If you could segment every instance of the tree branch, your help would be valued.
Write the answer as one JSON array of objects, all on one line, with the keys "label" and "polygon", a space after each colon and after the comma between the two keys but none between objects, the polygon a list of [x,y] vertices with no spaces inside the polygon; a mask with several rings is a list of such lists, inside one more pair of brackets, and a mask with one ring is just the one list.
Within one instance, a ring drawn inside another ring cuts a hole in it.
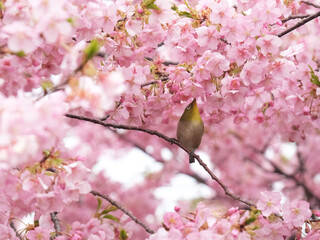
[{"label": "tree branch", "polygon": [[169,80],[170,79],[166,76],[164,77],[163,77],[158,80],[153,81],[146,83],[141,84],[140,87],[142,88],[146,86],[158,83],[158,81],[160,81],[164,82]]},{"label": "tree branch", "polygon": [[255,204],[251,203],[251,202],[233,194],[222,182],[219,178],[215,176],[211,170],[208,167],[201,159],[198,155],[190,151],[184,146],[176,139],[174,138],[170,138],[163,134],[157,131],[153,130],[146,129],[139,127],[135,126],[131,126],[118,124],[106,123],[99,120],[86,117],[69,114],[64,115],[69,118],[85,121],[100,125],[109,128],[113,128],[139,131],[147,133],[151,135],[155,135],[159,137],[172,144],[176,145],[189,154],[187,155],[194,157],[210,176],[213,180],[217,182],[223,189],[226,195],[237,201],[241,202],[249,206],[254,206],[255,208]]},{"label": "tree branch", "polygon": [[115,206],[124,213],[128,216],[135,222],[144,228],[148,233],[153,234],[156,232],[153,230],[146,224],[137,219],[132,213],[127,210],[121,205],[117,202],[109,197],[110,196],[104,195],[96,191],[92,190],[90,193],[95,196],[98,196],[106,200],[110,203]]},{"label": "tree branch", "polygon": [[316,8],[320,8],[320,5],[318,5],[314,3],[307,1],[301,1],[302,3],[312,6]]},{"label": "tree branch", "polygon": [[11,220],[9,224],[12,229],[13,229],[16,234],[17,237],[21,240],[22,240],[22,238],[15,227],[15,226],[12,220]]},{"label": "tree branch", "polygon": [[50,216],[52,221],[54,225],[54,228],[56,232],[55,231],[55,236],[51,238],[53,239],[57,238],[56,237],[61,235],[61,231],[62,231],[60,223],[60,221],[57,216],[58,212],[52,212],[51,214],[50,212]]},{"label": "tree branch", "polygon": [[[165,65],[166,66],[173,65],[177,65],[180,63],[176,62],[169,61],[165,61],[161,63]],[[149,57],[144,57],[144,59],[149,61],[153,61],[155,60]]]},{"label": "tree branch", "polygon": [[320,16],[320,11],[313,14],[308,17],[307,17],[300,21],[298,23],[282,32],[276,35],[279,37],[281,37],[287,34],[301,26],[314,19]]},{"label": "tree branch", "polygon": [[301,19],[306,18],[310,16],[311,15],[307,14],[305,15],[292,15],[288,17],[281,20],[282,22],[283,23],[284,23],[290,20],[297,19]]}]

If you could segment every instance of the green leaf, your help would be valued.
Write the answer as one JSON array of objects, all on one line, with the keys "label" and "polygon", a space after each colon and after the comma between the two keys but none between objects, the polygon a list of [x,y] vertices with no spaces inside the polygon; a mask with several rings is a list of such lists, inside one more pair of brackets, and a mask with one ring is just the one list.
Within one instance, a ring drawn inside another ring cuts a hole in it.
[{"label": "green leaf", "polygon": [[107,214],[114,211],[118,210],[118,208],[117,207],[113,205],[110,205],[106,207],[105,210],[102,211],[101,214]]},{"label": "green leaf", "polygon": [[58,167],[63,163],[63,159],[57,158],[53,158],[51,159],[50,160],[50,166]]},{"label": "green leaf", "polygon": [[253,207],[249,214],[249,217],[245,219],[244,225],[248,225],[256,221],[258,218],[260,214],[260,210],[257,209]]},{"label": "green leaf", "polygon": [[34,227],[38,227],[39,225],[39,220],[34,220]]},{"label": "green leaf", "polygon": [[144,7],[148,9],[150,9],[159,10],[158,6],[154,3],[156,1],[154,0],[144,0],[142,3],[142,7]]},{"label": "green leaf", "polygon": [[96,212],[98,212],[100,210],[102,203],[102,199],[101,198],[97,198],[98,204]]},{"label": "green leaf", "polygon": [[[52,88],[53,88],[54,85],[52,81],[49,80],[41,82],[41,87],[46,91]],[[46,155],[47,157],[50,153],[50,150],[48,155]]]},{"label": "green leaf", "polygon": [[51,154],[51,150],[44,150],[43,153],[44,156],[47,157]]},{"label": "green leaf", "polygon": [[115,222],[119,222],[119,218],[114,216],[110,214],[107,214],[102,217],[108,219],[115,221]]},{"label": "green leaf", "polygon": [[97,40],[95,39],[90,42],[90,43],[84,50],[85,57],[85,61],[87,61],[93,58],[98,52],[100,48],[100,46]]},{"label": "green leaf", "polygon": [[308,65],[310,69],[311,79],[310,77],[310,82],[316,85],[316,86],[320,87],[320,83],[319,78],[315,73],[311,66],[309,65]]},{"label": "green leaf", "polygon": [[186,11],[179,11],[178,7],[174,4],[171,8],[171,9],[177,13],[180,17],[186,17],[194,19],[193,18],[193,17],[191,13]]},{"label": "green leaf", "polygon": [[74,20],[71,18],[67,18],[67,22],[69,22],[72,26],[74,24]]},{"label": "green leaf", "polygon": [[24,53],[25,52],[21,50],[21,51],[16,52],[15,55],[17,55],[19,57],[24,57],[27,55]]},{"label": "green leaf", "polygon": [[254,222],[258,219],[257,218],[256,216],[254,216],[246,218],[244,223],[245,225],[249,225],[249,224]]},{"label": "green leaf", "polygon": [[126,229],[121,229],[120,232],[120,239],[123,240],[127,240],[128,239],[128,235],[126,231],[124,230]]}]

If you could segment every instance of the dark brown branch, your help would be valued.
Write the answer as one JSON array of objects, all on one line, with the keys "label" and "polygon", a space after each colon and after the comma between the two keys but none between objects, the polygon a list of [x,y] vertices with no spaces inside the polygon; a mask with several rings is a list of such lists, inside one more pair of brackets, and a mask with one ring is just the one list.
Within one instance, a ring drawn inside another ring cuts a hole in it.
[{"label": "dark brown branch", "polygon": [[132,213],[127,210],[121,205],[117,202],[109,197],[110,196],[104,195],[96,191],[92,190],[90,193],[95,196],[98,196],[106,200],[110,203],[115,206],[124,213],[128,216],[135,222],[144,228],[148,233],[153,234],[156,232],[153,230],[146,224],[137,219]]},{"label": "dark brown branch", "polygon": [[311,15],[307,14],[305,15],[292,15],[288,17],[281,20],[282,22],[283,23],[284,23],[290,20],[297,19],[301,19],[306,18],[310,16]]},{"label": "dark brown branch", "polygon": [[308,17],[307,17],[300,21],[298,23],[282,32],[276,35],[279,37],[281,37],[287,34],[301,26],[314,19],[320,16],[320,11],[316,13],[311,15]]},{"label": "dark brown branch", "polygon": [[314,3],[307,1],[301,1],[302,3],[312,6],[316,8],[320,8],[320,5],[318,5]]},{"label": "dark brown branch", "polygon": [[[273,170],[270,170],[263,167],[258,163],[251,158],[249,157],[245,157],[244,159],[249,161],[254,164],[261,169],[266,172],[278,174],[286,178],[291,180],[298,186],[302,187],[308,200],[312,198],[316,200],[318,202],[320,202],[320,197],[319,197],[313,193],[311,189],[305,184],[303,180],[299,180],[296,175],[299,174],[303,174],[305,171],[304,162],[302,156],[300,152],[297,152],[297,155],[299,163],[299,167],[295,173],[291,174],[289,174],[285,172],[278,166],[273,162],[269,160],[264,156],[264,152],[263,150],[259,150],[254,147],[251,147],[253,151],[259,154],[261,154],[264,159],[268,161],[273,168]],[[250,145],[247,146],[250,147]]]},{"label": "dark brown branch", "polygon": [[192,152],[188,154],[191,155],[195,156],[194,157],[199,163],[206,171],[210,176],[210,177],[218,183],[223,189],[226,195],[237,201],[241,202],[251,207],[256,207],[256,205],[247,200],[235,195],[223,184],[221,180],[217,177],[213,173],[208,167],[200,158],[198,155],[192,153]]},{"label": "dark brown branch", "polygon": [[163,77],[158,80],[153,81],[146,83],[144,83],[140,85],[141,87],[142,88],[149,85],[155,84],[159,83],[157,82],[160,81],[164,82],[169,80],[169,78],[167,77]]},{"label": "dark brown branch", "polygon": [[58,212],[54,212],[50,213],[50,216],[52,221],[54,225],[54,228],[56,232],[55,231],[55,236],[52,237],[52,239],[55,239],[56,237],[61,235],[61,231],[62,231],[60,223],[60,221],[57,216]]},{"label": "dark brown branch", "polygon": [[[180,63],[176,62],[169,61],[165,61],[161,63],[166,66],[173,65],[177,65]],[[144,59],[149,61],[153,61],[155,60],[149,57],[145,57]]]},{"label": "dark brown branch", "polygon": [[12,222],[14,221],[10,221],[9,226],[10,224],[10,226],[14,231],[15,232],[17,237],[21,240],[22,240],[22,238],[15,227],[14,223]]},{"label": "dark brown branch", "polygon": [[109,128],[109,127],[113,128],[139,131],[147,133],[151,135],[155,135],[159,137],[172,144],[176,145],[189,154],[187,155],[194,157],[210,176],[213,180],[217,182],[223,189],[226,195],[237,201],[241,202],[249,206],[254,206],[255,208],[255,205],[249,201],[242,198],[233,194],[222,182],[219,178],[215,176],[205,163],[201,160],[199,156],[190,151],[184,146],[176,139],[174,138],[170,138],[163,134],[157,131],[153,130],[146,129],[139,127],[135,126],[131,126],[118,124],[106,123],[99,120],[81,116],[78,116],[70,114],[66,114],[65,116],[69,118],[85,121],[100,125]]},{"label": "dark brown branch", "polygon": [[228,45],[231,45],[227,40],[223,38],[220,38],[218,39]]}]

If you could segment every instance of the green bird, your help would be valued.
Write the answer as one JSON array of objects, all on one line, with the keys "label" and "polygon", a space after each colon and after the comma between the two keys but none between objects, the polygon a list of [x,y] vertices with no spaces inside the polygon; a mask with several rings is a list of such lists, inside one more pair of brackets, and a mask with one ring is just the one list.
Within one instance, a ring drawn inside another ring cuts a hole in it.
[{"label": "green bird", "polygon": [[[185,109],[178,123],[177,130],[177,139],[189,150],[193,152],[199,147],[204,131],[204,125],[200,115],[200,113],[196,103],[196,99],[194,99]],[[194,158],[190,156],[189,158],[189,162],[191,163],[196,162]]]}]

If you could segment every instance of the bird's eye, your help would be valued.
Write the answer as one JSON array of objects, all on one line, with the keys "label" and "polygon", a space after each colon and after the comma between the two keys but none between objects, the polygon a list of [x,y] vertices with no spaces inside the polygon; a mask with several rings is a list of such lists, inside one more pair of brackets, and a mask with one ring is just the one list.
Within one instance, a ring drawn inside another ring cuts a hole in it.
[{"label": "bird's eye", "polygon": [[188,111],[190,108],[191,110],[192,104],[189,104],[187,107]]}]

